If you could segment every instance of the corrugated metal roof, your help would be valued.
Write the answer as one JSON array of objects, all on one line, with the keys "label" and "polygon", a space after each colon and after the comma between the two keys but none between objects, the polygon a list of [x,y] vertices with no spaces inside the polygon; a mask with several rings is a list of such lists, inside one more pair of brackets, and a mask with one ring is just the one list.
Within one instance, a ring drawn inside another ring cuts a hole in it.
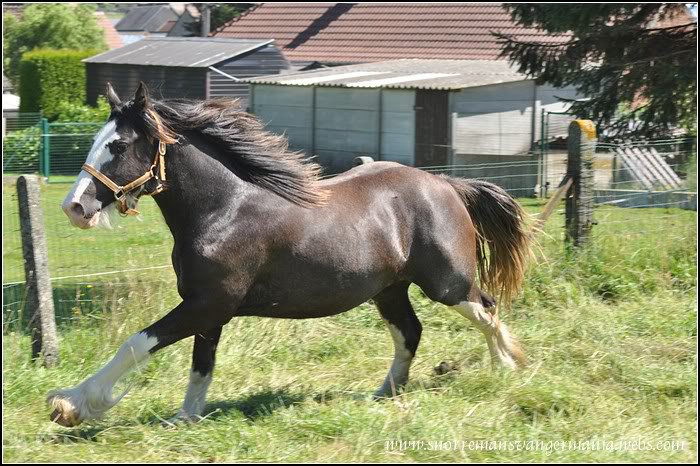
[{"label": "corrugated metal roof", "polygon": [[257,49],[261,48],[273,42],[272,40],[259,40],[204,38],[156,37],[149,37],[117,49],[102,53],[84,60],[87,63],[102,63],[177,67],[205,68]]},{"label": "corrugated metal roof", "polygon": [[299,86],[319,86],[361,88],[426,89],[437,90],[456,90],[473,87],[528,80],[527,76],[518,72],[505,61],[479,60],[439,60],[403,59],[389,61],[336,67],[302,72],[281,74],[248,79],[247,83]]},{"label": "corrugated metal roof", "polygon": [[405,58],[442,59],[497,60],[502,47],[491,31],[514,35],[520,40],[551,42],[568,40],[567,35],[555,36],[533,28],[526,28],[516,24],[502,4],[496,3],[313,3],[264,3],[253,8],[220,28],[213,35],[217,37],[255,38],[273,38],[290,61],[318,61],[324,63],[357,63]]},{"label": "corrugated metal roof", "polygon": [[169,5],[140,5],[131,8],[123,18],[116,24],[115,28],[120,32],[133,32],[137,31],[144,32],[157,32],[169,21],[176,21],[178,16]]}]

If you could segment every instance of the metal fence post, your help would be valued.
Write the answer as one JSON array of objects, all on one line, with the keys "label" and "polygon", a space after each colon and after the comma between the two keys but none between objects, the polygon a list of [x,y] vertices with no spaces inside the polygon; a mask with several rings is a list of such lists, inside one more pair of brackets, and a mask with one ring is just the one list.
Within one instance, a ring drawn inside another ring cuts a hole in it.
[{"label": "metal fence post", "polygon": [[42,356],[44,365],[51,368],[59,363],[58,342],[55,319],[53,296],[48,267],[48,252],[40,202],[40,182],[37,176],[29,175],[19,177],[17,183],[17,189],[26,285],[26,309],[31,317],[32,358],[36,359]]},{"label": "metal fence post", "polygon": [[50,148],[49,129],[50,127],[47,118],[42,118],[40,122],[41,136],[41,148],[40,169],[40,173],[45,177],[49,178],[50,168],[50,158],[49,154]]},{"label": "metal fence post", "polygon": [[579,247],[587,243],[590,237],[590,233],[593,223],[592,219],[594,202],[594,179],[593,162],[595,149],[596,133],[595,125],[590,120],[575,120],[569,125],[568,136],[568,147],[567,176],[571,177],[573,183],[567,194],[566,205],[566,238],[567,246]]}]

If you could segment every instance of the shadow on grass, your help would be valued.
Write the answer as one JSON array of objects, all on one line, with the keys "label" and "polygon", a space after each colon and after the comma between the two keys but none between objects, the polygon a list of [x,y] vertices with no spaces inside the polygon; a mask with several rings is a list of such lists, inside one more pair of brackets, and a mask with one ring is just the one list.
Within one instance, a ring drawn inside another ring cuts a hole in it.
[{"label": "shadow on grass", "polygon": [[[224,418],[233,413],[241,413],[249,420],[254,421],[259,418],[272,415],[277,410],[286,408],[294,404],[302,402],[307,399],[307,395],[299,393],[291,393],[285,389],[266,389],[249,395],[237,400],[226,400],[208,403],[204,411],[204,419],[209,420],[216,420]],[[168,421],[176,412],[169,413],[165,412],[147,415],[140,418],[138,422],[142,424],[153,425],[165,425],[164,421]]]},{"label": "shadow on grass", "polygon": [[286,408],[294,404],[300,403],[307,399],[307,395],[299,393],[291,393],[284,389],[266,389],[256,393],[250,394],[239,400],[223,401],[208,404],[206,410],[206,418],[214,420],[218,418],[224,417],[233,410],[240,412],[250,420],[254,421],[259,418],[272,415],[277,410]]},{"label": "shadow on grass", "polygon": [[73,429],[67,429],[45,435],[44,441],[47,443],[61,444],[70,443],[95,442],[99,441],[98,435],[109,427],[106,426],[85,426]]},{"label": "shadow on grass", "polygon": [[85,424],[72,428],[64,428],[48,433],[43,434],[42,439],[45,443],[62,444],[67,444],[91,442],[102,442],[101,434],[111,430],[133,427],[140,425],[136,420],[116,423],[113,424],[102,421],[97,424]]}]

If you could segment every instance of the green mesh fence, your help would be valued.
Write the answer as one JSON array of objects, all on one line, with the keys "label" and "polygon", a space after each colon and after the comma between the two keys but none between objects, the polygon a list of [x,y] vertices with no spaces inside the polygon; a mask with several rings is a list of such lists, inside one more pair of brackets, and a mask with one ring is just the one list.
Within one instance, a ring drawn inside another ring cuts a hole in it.
[{"label": "green mesh fence", "polygon": [[43,173],[45,174],[50,182],[72,181],[80,171],[92,146],[94,137],[105,123],[51,123],[47,125],[48,131],[48,137],[44,138],[45,144],[43,148],[44,156],[46,161]]},{"label": "green mesh fence", "polygon": [[41,143],[41,115],[37,113],[18,113],[4,118],[3,153],[3,173],[35,173],[40,171]]},{"label": "green mesh fence", "polygon": [[71,182],[80,171],[92,145],[94,136],[105,123],[49,123],[37,114],[22,114],[22,116],[11,120],[7,119],[6,132],[3,143],[3,174],[14,174],[40,173],[51,182]]}]

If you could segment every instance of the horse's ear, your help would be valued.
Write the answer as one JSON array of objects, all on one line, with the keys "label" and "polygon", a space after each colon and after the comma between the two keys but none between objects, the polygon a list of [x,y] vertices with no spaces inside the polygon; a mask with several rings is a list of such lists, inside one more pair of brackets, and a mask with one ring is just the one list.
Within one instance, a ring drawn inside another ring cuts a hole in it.
[{"label": "horse's ear", "polygon": [[117,106],[121,105],[121,103],[120,99],[113,88],[110,82],[107,83],[106,93],[106,97],[109,104],[112,110],[114,110]]},{"label": "horse's ear", "polygon": [[134,104],[135,106],[145,110],[150,106],[150,101],[149,92],[147,87],[145,83],[141,81],[137,89],[134,100]]}]

